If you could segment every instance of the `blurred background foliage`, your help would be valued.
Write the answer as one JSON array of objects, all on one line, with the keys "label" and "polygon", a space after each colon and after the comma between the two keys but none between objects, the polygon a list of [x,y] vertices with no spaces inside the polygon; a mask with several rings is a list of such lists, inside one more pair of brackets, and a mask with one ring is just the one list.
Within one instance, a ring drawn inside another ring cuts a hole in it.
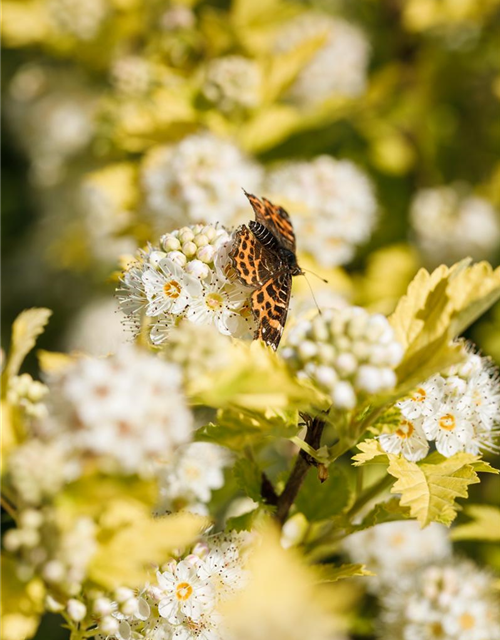
[{"label": "blurred background foliage", "polygon": [[[140,0],[4,0],[2,74],[3,112],[2,269],[3,307],[2,346],[7,347],[12,320],[26,307],[47,306],[55,313],[39,347],[54,350],[90,345],[103,353],[112,349],[119,325],[112,298],[119,260],[161,233],[196,220],[195,206],[225,204],[225,179],[279,198],[295,213],[290,189],[264,177],[282,162],[309,161],[324,155],[351,161],[372,183],[377,203],[377,221],[347,220],[353,226],[366,224],[348,257],[324,263],[309,243],[304,260],[327,277],[341,297],[389,314],[418,268],[471,256],[500,264],[500,2],[494,0],[340,0],[301,2],[273,0],[194,1]],[[198,166],[186,187],[167,154],[189,136],[206,130],[240,150],[241,172],[233,175],[232,150],[226,165],[213,158],[217,189]],[[495,307],[468,334],[500,364],[500,306]],[[336,195],[329,186],[313,180],[304,184],[321,204]],[[471,488],[471,502],[495,502],[492,482]],[[46,617],[36,637],[55,640],[66,632]],[[223,222],[230,225],[250,216],[237,199]],[[494,553],[486,544],[466,550],[471,556]],[[177,215],[170,214],[172,204],[186,198]],[[233,61],[220,71],[213,62],[228,58]],[[312,234],[320,235],[312,211]],[[157,206],[156,189],[167,198]],[[162,170],[171,182],[164,186]],[[310,27],[319,16],[320,28]],[[328,56],[319,55],[331,45]]]}]

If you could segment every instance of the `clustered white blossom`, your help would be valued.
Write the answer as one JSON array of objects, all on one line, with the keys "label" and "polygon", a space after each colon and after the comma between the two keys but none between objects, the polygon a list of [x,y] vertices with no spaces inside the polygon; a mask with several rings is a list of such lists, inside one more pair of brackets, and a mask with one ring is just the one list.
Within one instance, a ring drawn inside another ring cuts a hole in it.
[{"label": "clustered white blossom", "polygon": [[36,574],[40,575],[48,585],[60,593],[69,596],[78,594],[87,575],[88,565],[97,548],[96,535],[96,524],[90,517],[82,516],[74,520],[71,525],[59,526],[55,511],[49,507],[37,510],[29,508],[21,511],[18,520],[18,526],[7,531],[3,540],[5,548],[11,553],[16,553],[19,560],[19,578],[26,581],[30,579]]},{"label": "clustered white blossom", "polygon": [[223,469],[230,463],[230,457],[225,449],[211,443],[195,442],[178,448],[172,459],[160,464],[157,473],[159,485],[160,501],[156,511],[162,513],[184,509],[203,515],[208,515],[207,503],[210,501],[212,490],[221,488],[224,483],[224,476]]},{"label": "clustered white blossom", "polygon": [[181,373],[179,368],[135,347],[127,346],[108,358],[81,358],[49,382],[53,407],[52,415],[44,426],[46,437],[64,443],[68,451],[97,459],[103,470],[117,470],[123,473],[149,473],[152,469],[152,462],[162,456],[169,456],[176,447],[191,440],[192,418],[181,390]]},{"label": "clustered white blossom", "polygon": [[110,72],[110,78],[111,82],[121,96],[135,97],[144,95],[150,87],[152,82],[152,69],[149,60],[144,57],[137,55],[126,55],[116,59],[113,63]]},{"label": "clustered white blossom", "polygon": [[7,398],[8,402],[15,406],[21,407],[27,416],[34,418],[41,418],[45,416],[47,411],[46,406],[43,401],[48,392],[47,386],[40,382],[33,379],[30,375],[25,373],[10,379],[7,391]]},{"label": "clustered white blossom", "polygon": [[152,342],[157,345],[165,341],[172,327],[184,318],[188,321],[200,325],[214,325],[221,334],[243,337],[253,329],[253,318],[249,304],[251,290],[237,282],[228,256],[231,246],[231,237],[224,228],[212,225],[192,225],[166,234],[161,238],[160,247],[151,247],[146,251],[139,252],[138,260],[123,274],[121,288],[118,293],[121,307],[131,323],[139,328],[146,317],[150,326],[149,334]]},{"label": "clustered white blossom", "polygon": [[379,593],[381,588],[386,589],[391,587],[396,580],[398,584],[406,584],[411,578],[413,572],[422,566],[446,560],[451,557],[452,549],[445,526],[433,522],[423,530],[416,521],[409,520],[384,523],[348,536],[343,543],[343,549],[353,562],[364,564],[368,570],[372,571],[375,575],[368,578],[366,583],[369,590],[375,593]]},{"label": "clustered white blossom", "polygon": [[45,187],[54,185],[64,177],[66,162],[83,151],[89,142],[93,133],[92,117],[94,109],[94,97],[81,83],[67,73],[47,66],[36,64],[27,64],[20,68],[11,81],[5,106],[7,118],[20,144],[28,155],[31,164],[30,177],[37,185]]},{"label": "clustered white blossom", "polygon": [[300,377],[311,379],[331,395],[333,406],[340,409],[353,409],[356,405],[358,396],[391,390],[396,384],[395,368],[401,360],[403,353],[403,347],[395,338],[394,332],[387,319],[379,314],[370,315],[367,311],[359,307],[347,307],[339,310],[328,309],[310,319],[302,319],[290,330],[282,354],[285,359]]},{"label": "clustered white blossom", "polygon": [[426,381],[409,396],[396,404],[401,413],[401,420],[395,432],[379,435],[381,445],[388,453],[400,453],[410,461],[417,461],[425,457],[429,450],[429,442],[434,442],[438,452],[447,457],[461,451],[477,454],[482,450],[496,450],[495,441],[498,436],[500,427],[500,380],[498,372],[490,360],[470,352],[464,364],[454,366],[442,374],[436,374]]},{"label": "clustered white blossom", "polygon": [[500,243],[500,214],[486,199],[471,194],[467,186],[462,184],[456,184],[429,189],[420,190],[413,199],[410,212],[410,220],[417,245],[422,252],[428,264],[434,266],[442,262],[450,264],[469,256],[476,260],[489,259],[497,249]]},{"label": "clustered white blossom", "polygon": [[354,164],[347,160],[338,160],[329,156],[321,156],[309,161],[288,163],[271,170],[267,176],[266,189],[272,201],[281,202],[292,215],[301,250],[312,255],[322,266],[329,267],[347,263],[352,259],[356,247],[368,240],[376,221],[377,205],[372,185],[363,172]]},{"label": "clustered white blossom", "polygon": [[207,66],[202,91],[206,98],[218,106],[222,111],[229,112],[239,107],[244,108],[251,108],[257,106],[260,96],[262,78],[260,70],[256,62],[242,56],[233,55],[211,60]]},{"label": "clustered white blossom", "polygon": [[219,607],[229,598],[238,593],[245,585],[248,579],[248,573],[245,567],[248,543],[248,536],[241,534],[219,534],[209,537],[194,547],[191,553],[177,560],[172,560],[157,572],[157,584],[147,585],[137,596],[132,590],[121,588],[114,595],[114,601],[101,597],[93,605],[93,612],[98,618],[99,640],[153,639],[158,640],[223,640],[228,637]]},{"label": "clustered white blossom", "polygon": [[79,0],[48,0],[48,14],[51,25],[54,29],[62,35],[69,35],[83,41],[87,41],[93,39],[98,33],[108,13],[109,9],[108,3],[104,0],[87,0],[83,3]]},{"label": "clustered white blossom", "polygon": [[367,71],[370,49],[367,39],[360,29],[344,20],[320,14],[309,13],[299,16],[284,27],[279,35],[276,46],[277,52],[287,52],[293,50],[309,41],[324,38],[324,42],[312,59],[301,72],[291,88],[290,94],[292,98],[301,104],[308,105],[319,103],[330,97],[357,97],[365,91],[367,82]]},{"label": "clustered white blossom", "polygon": [[163,227],[169,222],[172,226],[188,223],[233,223],[248,206],[242,187],[251,192],[259,191],[262,170],[256,163],[245,156],[232,142],[209,133],[199,133],[185,137],[180,143],[154,149],[145,159],[142,171],[142,182],[146,205],[149,210]]},{"label": "clustered white blossom", "polygon": [[417,639],[428,640],[498,640],[500,636],[500,604],[494,590],[493,579],[487,572],[479,570],[471,561],[453,561],[425,567],[410,573],[407,581],[402,585],[398,579],[394,581],[391,588],[382,599],[382,610],[379,637],[385,640]]}]

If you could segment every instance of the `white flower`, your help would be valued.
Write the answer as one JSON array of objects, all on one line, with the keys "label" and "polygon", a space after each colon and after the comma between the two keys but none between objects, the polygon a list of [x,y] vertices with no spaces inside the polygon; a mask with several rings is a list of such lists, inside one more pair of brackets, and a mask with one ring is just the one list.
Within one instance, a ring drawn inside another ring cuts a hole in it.
[{"label": "white flower", "polygon": [[310,319],[301,320],[290,330],[282,353],[284,358],[300,377],[309,377],[331,395],[334,406],[340,409],[353,409],[358,396],[386,391],[394,387],[396,381],[394,370],[402,358],[403,350],[401,346],[395,339],[394,333],[387,319],[379,314],[371,315],[360,307],[346,307],[341,309],[328,309]]},{"label": "white flower", "polygon": [[461,184],[456,184],[430,189],[423,189],[416,194],[411,205],[410,218],[417,244],[430,267],[443,263],[451,264],[469,256],[476,260],[489,259],[497,249],[500,242],[500,216],[490,203],[480,197],[471,195],[469,186]]},{"label": "white flower", "polygon": [[145,472],[149,464],[157,457],[169,455],[176,446],[189,440],[191,435],[192,420],[180,388],[180,371],[177,367],[136,348],[123,348],[114,356],[104,359],[81,359],[50,384],[53,395],[54,409],[51,421],[54,436],[63,441],[69,450],[97,456],[103,468],[117,467],[125,473]]},{"label": "white flower", "polygon": [[145,315],[154,316],[166,313],[180,314],[201,292],[201,286],[198,279],[190,276],[180,267],[169,258],[160,259],[157,269],[151,268],[143,273],[142,280],[149,303]]},{"label": "white flower", "polygon": [[265,188],[273,200],[285,203],[288,210],[293,215],[300,249],[308,253],[323,266],[328,267],[347,263],[352,259],[356,247],[368,240],[376,220],[376,211],[377,207],[372,185],[359,168],[348,160],[337,160],[328,156],[320,156],[309,162],[290,162],[269,172]]},{"label": "white flower", "polygon": [[500,636],[500,611],[490,575],[485,572],[480,571],[471,561],[456,561],[417,568],[408,574],[408,579],[402,583],[398,580],[393,580],[382,600],[382,611],[379,636],[385,640],[400,640],[404,638],[420,640],[498,640]]},{"label": "white flower", "polygon": [[179,448],[176,453],[171,463],[167,462],[160,465],[158,472],[160,492],[165,508],[170,508],[177,503],[190,505],[198,502],[209,503],[211,496],[211,491],[222,487],[224,480],[223,469],[229,462],[229,458],[225,450],[218,446],[208,443],[196,442]]},{"label": "white flower", "polygon": [[176,564],[172,563],[171,570],[161,573],[157,571],[157,578],[159,586],[162,591],[162,596],[158,605],[159,614],[173,624],[179,624],[187,618],[196,622],[201,620],[203,614],[212,611],[216,602],[215,588],[209,580],[201,578],[196,564],[183,560]]},{"label": "white flower", "polygon": [[412,572],[424,565],[429,564],[449,558],[452,550],[446,527],[440,524],[432,523],[423,530],[416,521],[396,521],[377,525],[369,529],[350,535],[343,543],[343,549],[353,562],[365,564],[376,576],[369,578],[367,584],[370,591],[380,594],[380,588],[391,588],[395,579],[401,584],[406,584],[411,577]]},{"label": "white flower", "polygon": [[241,324],[230,321],[238,315],[235,311],[240,309],[248,300],[249,291],[238,284],[219,279],[216,275],[209,274],[209,278],[202,282],[203,287],[201,294],[192,300],[186,312],[187,319],[197,324],[214,324],[220,333],[227,335],[234,335],[242,330]]},{"label": "white flower", "polygon": [[293,50],[308,41],[324,38],[325,43],[301,72],[291,89],[290,96],[303,105],[313,105],[333,96],[357,97],[365,91],[367,70],[369,58],[369,45],[364,35],[358,28],[344,20],[310,12],[299,16],[284,27],[279,34],[276,48],[280,52]]},{"label": "white flower", "polygon": [[223,224],[233,222],[246,210],[247,204],[242,188],[248,191],[259,191],[261,179],[261,169],[230,142],[207,133],[190,135],[176,145],[155,149],[146,159],[142,173],[142,180],[149,209],[163,226],[168,222],[174,223],[197,222],[213,223],[218,222]]},{"label": "white flower", "polygon": [[426,435],[429,440],[435,440],[436,444],[436,448],[439,452],[448,457],[459,451],[463,451],[474,432],[471,417],[467,412],[460,408],[458,403],[453,403],[449,402],[440,404],[432,415],[425,418],[422,425]]},{"label": "white flower", "polygon": [[236,55],[232,55],[210,61],[207,66],[202,90],[206,98],[219,106],[222,111],[231,111],[237,107],[250,108],[257,106],[260,98],[260,92],[262,79],[260,70],[255,61]]},{"label": "white flower", "polygon": [[402,454],[407,459],[411,461],[416,462],[424,458],[427,454],[429,449],[429,445],[426,439],[426,436],[419,424],[410,421],[406,419],[402,419],[394,433],[388,434],[383,434],[379,436],[380,443],[382,447],[386,452],[396,454]]}]

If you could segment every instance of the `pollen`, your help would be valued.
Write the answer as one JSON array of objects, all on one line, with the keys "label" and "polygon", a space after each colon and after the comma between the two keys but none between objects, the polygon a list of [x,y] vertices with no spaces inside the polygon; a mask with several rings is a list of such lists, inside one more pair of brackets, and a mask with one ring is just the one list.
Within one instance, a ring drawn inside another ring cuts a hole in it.
[{"label": "pollen", "polygon": [[166,297],[173,299],[179,298],[181,291],[181,286],[178,282],[174,280],[170,280],[164,284],[163,290]]},{"label": "pollen", "polygon": [[439,427],[447,431],[452,431],[456,426],[456,422],[455,417],[451,414],[444,414],[439,420]]},{"label": "pollen", "polygon": [[399,427],[395,432],[397,436],[403,439],[407,439],[411,437],[415,429],[413,423],[407,420],[401,420]]},{"label": "pollen", "polygon": [[189,599],[193,592],[192,586],[186,582],[181,582],[176,587],[176,596],[178,600],[184,601]]}]

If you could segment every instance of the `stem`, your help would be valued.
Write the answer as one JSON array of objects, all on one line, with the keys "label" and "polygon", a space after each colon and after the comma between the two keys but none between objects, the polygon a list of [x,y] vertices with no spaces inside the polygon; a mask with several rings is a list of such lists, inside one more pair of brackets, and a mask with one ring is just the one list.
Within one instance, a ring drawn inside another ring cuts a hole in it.
[{"label": "stem", "polygon": [[15,508],[9,503],[5,497],[5,496],[1,495],[0,498],[0,503],[2,508],[11,516],[14,521],[17,521],[17,514]]},{"label": "stem", "polygon": [[277,494],[273,485],[267,475],[262,470],[261,477],[261,494],[264,501],[267,504],[276,506],[279,498]]},{"label": "stem", "polygon": [[[293,468],[283,491],[277,500],[277,505],[276,518],[282,527],[287,518],[290,510],[294,502],[306,476],[311,466],[317,466],[318,464],[313,458],[301,450],[297,457]],[[318,417],[303,416],[307,426],[307,430],[305,438],[305,442],[315,449],[319,448],[324,427],[326,423]]]},{"label": "stem", "polygon": [[364,491],[358,498],[347,514],[350,520],[368,503],[380,493],[393,484],[394,478],[388,474],[385,474],[382,478]]}]

